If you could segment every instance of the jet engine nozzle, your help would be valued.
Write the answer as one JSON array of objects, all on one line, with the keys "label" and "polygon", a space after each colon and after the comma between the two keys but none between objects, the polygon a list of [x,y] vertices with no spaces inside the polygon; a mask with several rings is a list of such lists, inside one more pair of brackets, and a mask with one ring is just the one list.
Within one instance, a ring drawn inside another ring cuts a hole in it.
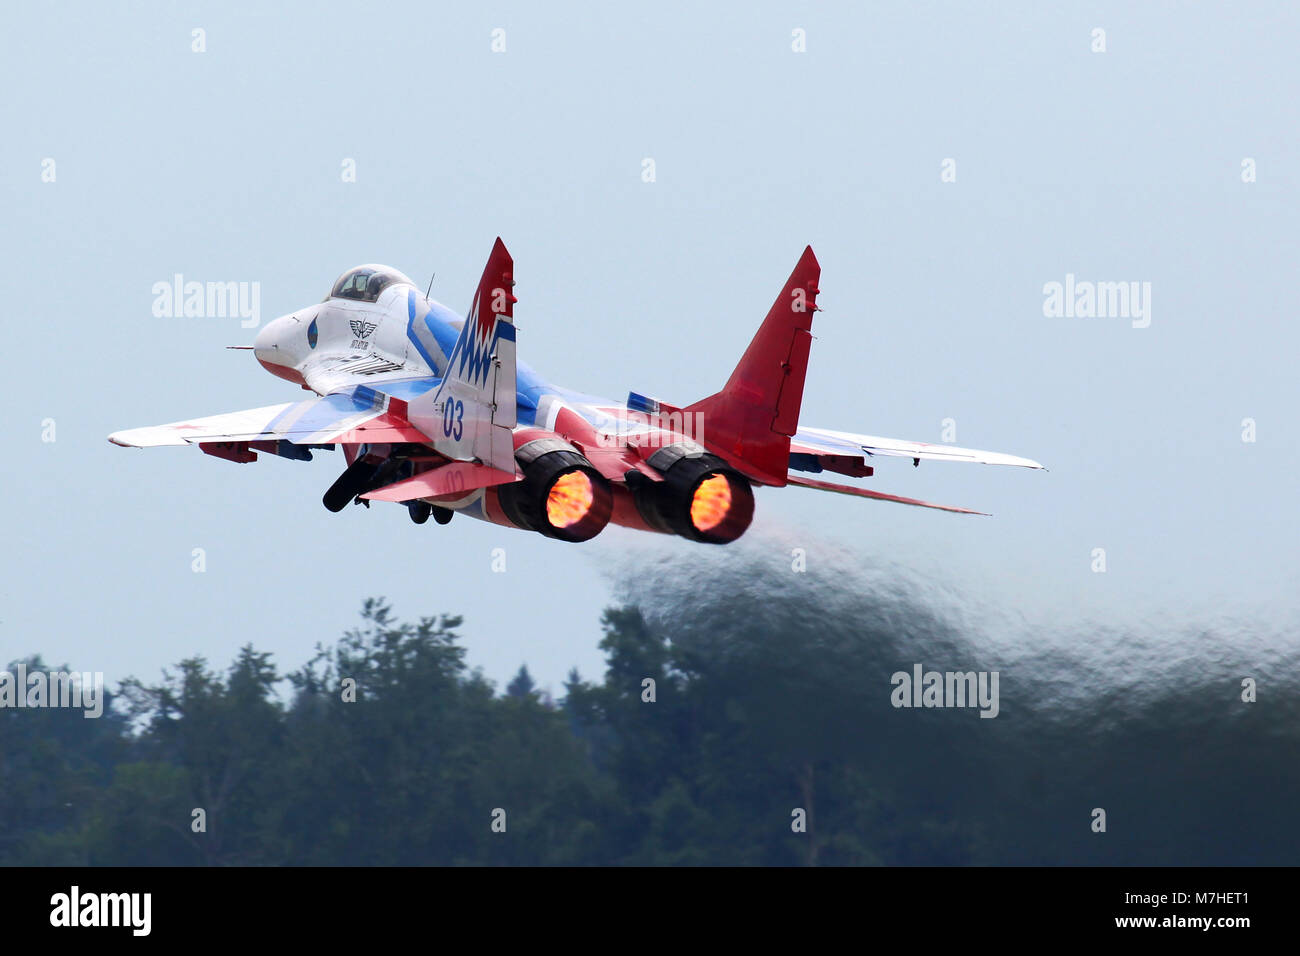
[{"label": "jet engine nozzle", "polygon": [[718,457],[687,444],[677,444],[658,449],[646,462],[664,476],[663,482],[641,481],[634,490],[636,505],[643,519],[652,526],[699,542],[723,544],[736,540],[747,530],[753,518],[755,503],[750,481]]},{"label": "jet engine nozzle", "polygon": [[613,495],[608,481],[591,465],[590,461],[566,442],[556,439],[541,439],[522,445],[515,453],[524,476],[522,480],[499,487],[498,498],[505,514],[516,525],[563,541],[582,542],[596,536],[608,523],[613,511]]}]

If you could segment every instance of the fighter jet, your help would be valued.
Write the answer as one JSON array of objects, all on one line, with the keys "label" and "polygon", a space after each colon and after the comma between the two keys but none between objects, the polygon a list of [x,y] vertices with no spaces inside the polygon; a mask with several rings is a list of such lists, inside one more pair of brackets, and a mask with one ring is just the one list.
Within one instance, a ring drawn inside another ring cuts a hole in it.
[{"label": "fighter jet", "polygon": [[404,274],[383,265],[361,265],[341,275],[323,301],[273,320],[258,332],[252,349],[264,369],[315,394],[306,400],[113,433],[108,440],[120,446],[197,445],[205,453],[237,463],[254,462],[260,453],[309,462],[314,451],[341,449],[347,466],[322,497],[329,512],[376,501],[404,504],[415,523],[448,523],[456,513],[574,543],[592,539],[611,522],[639,530],[679,535],[697,542],[724,544],[738,539],[750,526],[755,510],[754,487],[791,485],[961,513],[980,513],[807,476],[827,472],[858,478],[872,477],[876,458],[969,462],[1041,469],[1033,460],[991,452],[803,427],[799,423],[821,268],[808,246],[722,390],[684,407],[631,392],[625,403],[591,396],[552,384],[516,358],[514,260],[497,238],[465,319],[427,296]]}]

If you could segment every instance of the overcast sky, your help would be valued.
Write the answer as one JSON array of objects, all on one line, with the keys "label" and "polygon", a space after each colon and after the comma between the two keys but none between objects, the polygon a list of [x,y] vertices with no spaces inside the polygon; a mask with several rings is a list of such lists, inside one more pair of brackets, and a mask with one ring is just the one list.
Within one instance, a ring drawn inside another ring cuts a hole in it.
[{"label": "overcast sky", "polygon": [[[153,283],[172,280],[259,282],[262,322],[321,299],[337,274],[363,261],[393,264],[463,313],[497,234],[516,258],[518,355],[556,383],[618,398],[631,389],[684,405],[719,388],[808,242],[824,267],[802,418],[805,424],[936,442],[952,418],[957,444],[1037,458],[1050,472],[894,460],[879,462],[872,488],[992,511],[983,519],[791,489],[759,491],[757,519],[738,549],[846,548],[1026,621],[1294,616],[1297,586],[1297,422],[1298,20],[1295,5],[800,4],[458,5],[68,3],[13,6],[0,39],[1,260],[6,264],[5,545],[0,561],[0,663],[31,653],[120,680],[201,652],[223,668],[246,640],[293,668],[352,623],[364,596],[386,595],[400,615],[463,613],[469,662],[503,681],[523,662],[554,691],[571,665],[599,674],[599,613],[616,591],[637,596],[637,568],[661,576],[701,545],[612,529],[579,547],[468,520],[416,526],[394,505],[326,513],[319,498],[343,466],[339,454],[235,466],[190,448],[120,449],[104,440],[114,430],[295,400],[303,394],[228,346],[253,342],[238,318],[155,318]],[[1046,317],[1044,286],[1076,281],[1149,283],[1149,326],[1124,317]],[[491,571],[495,547],[506,548],[506,573]]]}]

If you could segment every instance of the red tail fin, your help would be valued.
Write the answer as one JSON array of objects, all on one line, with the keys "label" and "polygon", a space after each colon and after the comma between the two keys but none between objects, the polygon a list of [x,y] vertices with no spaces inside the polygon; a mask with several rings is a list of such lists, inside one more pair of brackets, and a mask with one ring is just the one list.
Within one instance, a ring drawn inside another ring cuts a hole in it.
[{"label": "red tail fin", "polygon": [[781,486],[787,484],[790,438],[797,429],[811,341],[811,324],[816,305],[820,267],[809,245],[804,252],[781,293],[722,390],[688,407],[685,411],[700,413],[704,446],[750,477],[765,484]]}]

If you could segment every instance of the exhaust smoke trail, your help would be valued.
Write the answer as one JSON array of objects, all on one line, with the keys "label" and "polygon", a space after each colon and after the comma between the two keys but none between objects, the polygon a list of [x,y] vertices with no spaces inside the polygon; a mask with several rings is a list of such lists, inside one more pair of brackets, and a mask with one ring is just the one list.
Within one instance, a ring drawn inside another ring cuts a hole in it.
[{"label": "exhaust smoke trail", "polygon": [[[617,599],[640,608],[650,624],[668,635],[681,660],[700,662],[688,677],[727,699],[776,761],[807,758],[863,767],[872,786],[887,787],[903,833],[947,826],[972,849],[956,861],[1014,864],[1293,864],[1300,860],[1300,831],[1292,819],[1300,797],[1300,657],[1293,624],[1223,618],[1205,625],[1168,619],[1121,625],[1078,619],[1038,623],[980,602],[904,567],[818,541],[805,570],[795,570],[793,537],[756,532],[724,551],[672,548],[629,555],[610,570]],[[1001,705],[995,720],[958,708],[896,708],[891,702],[891,675],[918,664],[927,670],[999,672]],[[930,848],[899,846],[883,862],[949,863]],[[1106,810],[1106,833],[1092,832],[1092,810]]]}]

